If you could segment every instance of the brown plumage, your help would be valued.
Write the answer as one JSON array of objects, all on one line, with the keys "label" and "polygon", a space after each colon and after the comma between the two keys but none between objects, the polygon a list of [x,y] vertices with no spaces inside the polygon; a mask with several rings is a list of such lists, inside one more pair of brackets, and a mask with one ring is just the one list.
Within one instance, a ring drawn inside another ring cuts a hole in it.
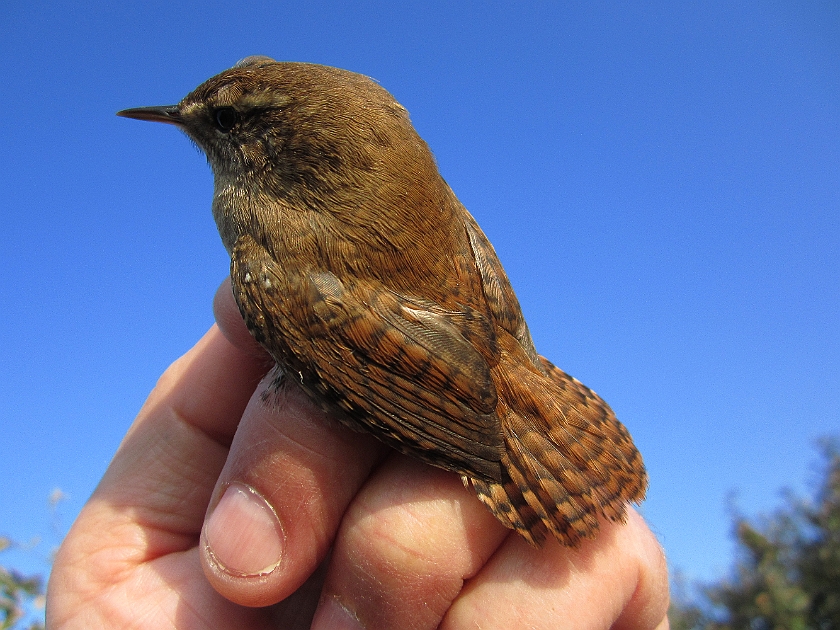
[{"label": "brown plumage", "polygon": [[216,176],[213,213],[231,260],[232,289],[248,328],[286,374],[325,407],[341,410],[348,425],[365,429],[399,451],[460,474],[498,519],[536,545],[549,534],[572,547],[598,532],[598,516],[623,520],[626,502],[643,500],[647,479],[642,459],[625,428],[596,394],[537,354],[510,283],[490,243],[437,171],[431,152],[412,127],[407,112],[389,93],[364,76],[329,67],[251,57],[202,84],[177,105],[126,110],[121,116],[178,124],[205,152]]}]

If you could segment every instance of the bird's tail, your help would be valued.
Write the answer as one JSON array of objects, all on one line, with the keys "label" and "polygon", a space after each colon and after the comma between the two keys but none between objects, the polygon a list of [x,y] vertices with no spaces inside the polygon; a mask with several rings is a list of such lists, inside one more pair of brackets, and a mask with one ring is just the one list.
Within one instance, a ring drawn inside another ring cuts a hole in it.
[{"label": "bird's tail", "polygon": [[592,538],[599,529],[599,516],[614,521],[624,521],[627,502],[640,502],[644,497],[647,485],[647,476],[642,458],[625,427],[619,422],[608,405],[595,393],[541,356],[541,371],[528,362],[505,354],[497,370],[500,402],[497,411],[502,422],[506,451],[502,460],[502,482],[496,483],[464,477],[465,484],[472,486],[480,499],[502,523],[518,532],[532,544],[539,547],[549,532],[564,545],[577,546],[583,538]]}]

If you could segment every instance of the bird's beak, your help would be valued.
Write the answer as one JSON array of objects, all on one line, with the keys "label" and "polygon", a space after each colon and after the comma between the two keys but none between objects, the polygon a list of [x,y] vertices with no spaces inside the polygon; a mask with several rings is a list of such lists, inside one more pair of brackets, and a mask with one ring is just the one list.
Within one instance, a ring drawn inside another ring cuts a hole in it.
[{"label": "bird's beak", "polygon": [[117,112],[118,116],[135,119],[179,125],[183,123],[178,105],[171,105],[169,106],[154,106],[134,108],[124,110]]}]

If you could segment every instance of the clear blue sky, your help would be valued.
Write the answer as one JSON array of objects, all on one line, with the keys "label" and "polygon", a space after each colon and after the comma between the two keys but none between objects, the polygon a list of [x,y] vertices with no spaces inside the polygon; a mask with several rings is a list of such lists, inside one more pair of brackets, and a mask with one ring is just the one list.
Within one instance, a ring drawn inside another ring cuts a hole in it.
[{"label": "clear blue sky", "polygon": [[[143,400],[165,367],[194,343],[212,323],[211,298],[229,266],[210,213],[212,178],[204,159],[176,129],[117,118],[113,113],[125,107],[173,103],[208,77],[253,54],[339,66],[375,77],[404,104],[438,159],[441,172],[492,240],[517,290],[539,351],[605,396],[632,432],[650,468],[651,486],[643,511],[676,567],[704,580],[718,576],[730,565],[732,548],[727,496],[735,491],[739,508],[749,515],[773,509],[786,485],[803,492],[813,478],[814,438],[840,430],[840,15],[837,2],[640,2],[510,3],[144,2],[12,2],[0,7],[0,92],[4,106],[0,158],[3,251],[0,269],[0,533],[23,540],[50,533],[47,496],[57,486],[70,496],[59,508],[65,529],[89,496]],[[44,571],[43,547],[19,562]]]}]

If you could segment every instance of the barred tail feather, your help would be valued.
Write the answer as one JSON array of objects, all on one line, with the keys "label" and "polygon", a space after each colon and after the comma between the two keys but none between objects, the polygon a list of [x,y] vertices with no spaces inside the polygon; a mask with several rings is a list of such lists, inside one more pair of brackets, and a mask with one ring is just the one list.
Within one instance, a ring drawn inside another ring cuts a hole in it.
[{"label": "barred tail feather", "polygon": [[576,547],[584,539],[593,537],[598,532],[600,516],[612,521],[624,521],[627,502],[640,502],[644,497],[647,484],[647,476],[641,457],[624,426],[618,421],[610,408],[593,392],[540,356],[542,372],[518,361],[508,363],[499,370],[500,396],[503,401],[497,411],[501,417],[506,450],[502,460],[503,475],[500,483],[465,478],[465,483],[472,486],[479,498],[504,525],[515,530],[533,545],[540,546],[549,533],[564,545]]}]

